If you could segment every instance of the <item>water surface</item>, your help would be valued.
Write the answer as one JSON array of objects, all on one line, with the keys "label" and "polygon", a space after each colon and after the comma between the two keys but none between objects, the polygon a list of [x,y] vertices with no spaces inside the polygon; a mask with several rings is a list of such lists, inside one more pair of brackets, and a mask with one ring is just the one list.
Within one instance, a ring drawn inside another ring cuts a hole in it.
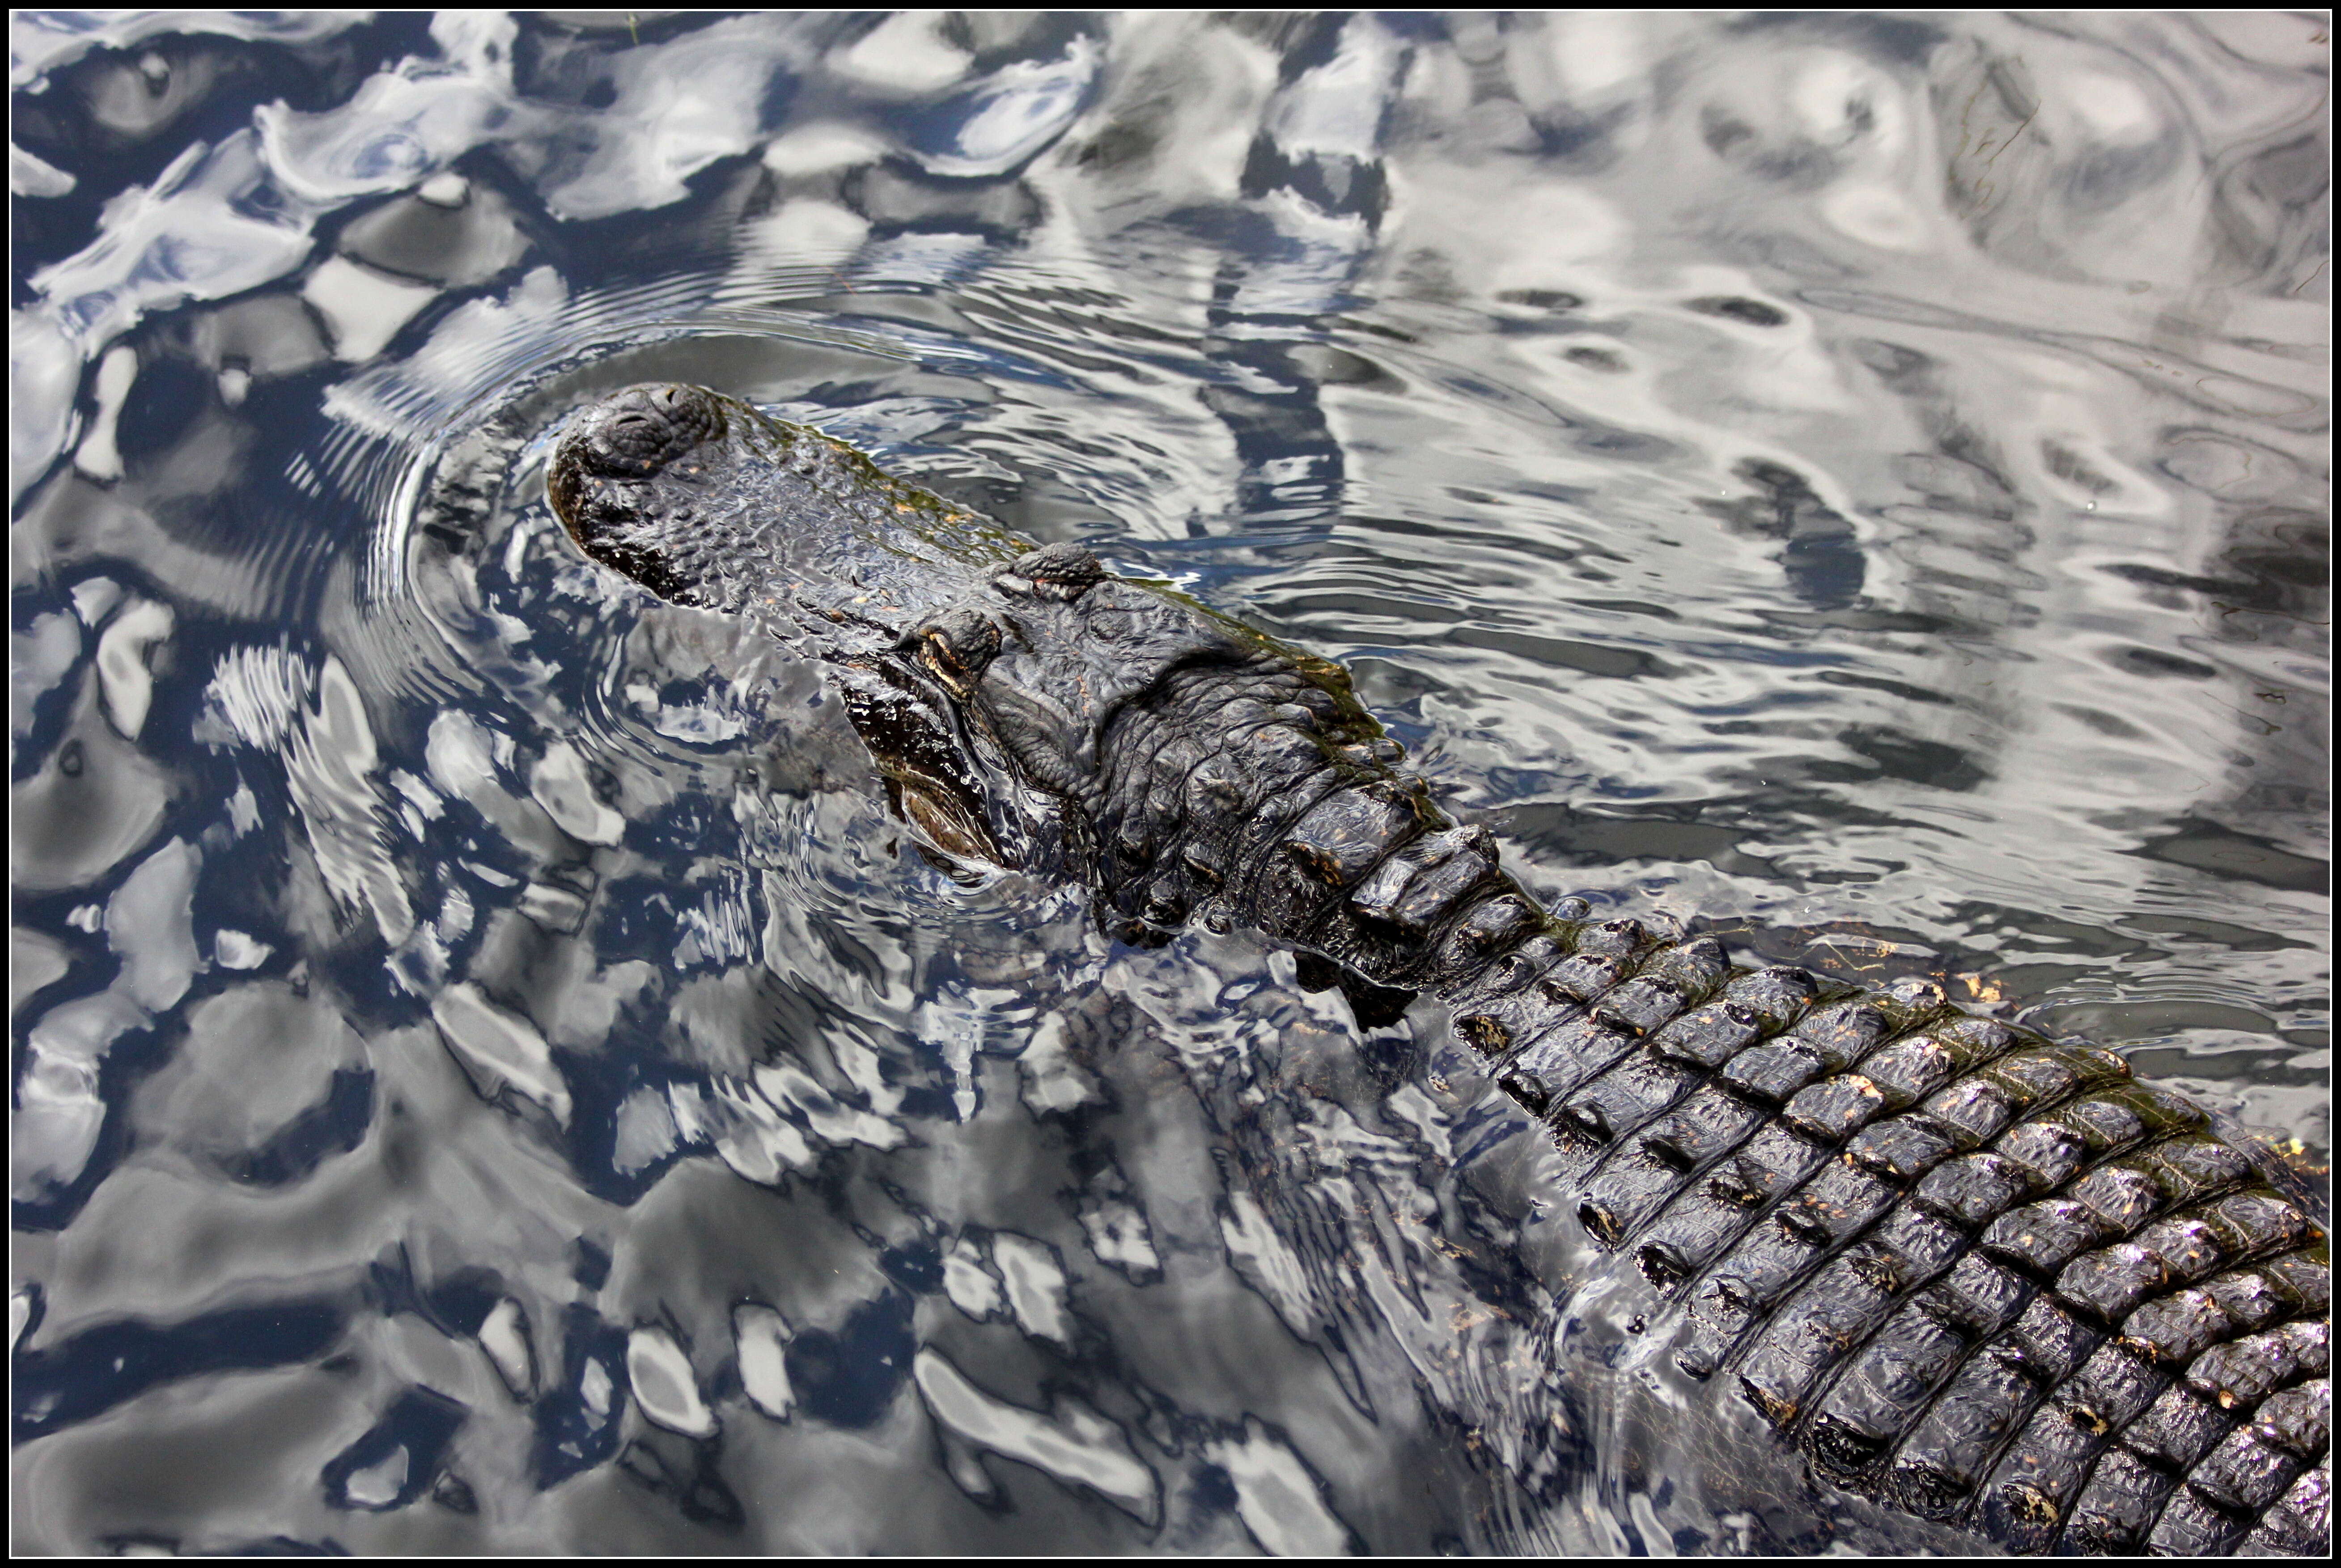
[{"label": "water surface", "polygon": [[1703,1516],[1669,1480],[1699,1465],[1697,1427],[1621,1441],[1544,1359],[1571,1255],[1536,1177],[1536,1136],[1446,1040],[1435,1008],[1369,1036],[1256,943],[1197,935],[1151,953],[1108,941],[1073,891],[1017,876],[954,879],[910,845],[820,680],[715,618],[658,604],[574,553],[542,499],[550,432],[583,396],[650,377],[700,381],[824,429],[1037,541],[1070,539],[1343,663],[1455,814],[1489,822],[1539,892],[1721,929],[1743,952],[1868,978],[1933,973],[1966,999],[2107,1043],[2317,1168],[2326,1162],[2327,56],[2322,22],[2290,16],[811,16],[15,13],[12,19],[12,821],[15,1544],[21,1551],[1805,1551],[1878,1543],[1853,1520]]}]

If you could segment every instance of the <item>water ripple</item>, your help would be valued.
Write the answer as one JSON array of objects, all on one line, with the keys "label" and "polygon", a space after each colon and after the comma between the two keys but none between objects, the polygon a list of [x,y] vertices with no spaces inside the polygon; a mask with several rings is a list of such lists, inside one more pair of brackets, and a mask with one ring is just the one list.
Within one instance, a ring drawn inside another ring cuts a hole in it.
[{"label": "water ripple", "polygon": [[1761,1452],[1718,1464],[1685,1412],[1654,1426],[1615,1401],[1598,1260],[1541,1210],[1543,1146],[1431,1017],[1366,1032],[1280,954],[1197,930],[1154,952],[1112,944],[1071,888],[922,858],[820,672],[737,623],[655,602],[576,554],[543,496],[546,455],[581,402],[639,379],[699,381],[832,432],[1031,539],[1069,540],[1341,661],[1455,812],[1487,821],[1539,892],[1710,924],[1745,952],[1865,977],[1934,973],[1964,997],[2097,1037],[2312,1164],[2326,1158],[2326,50],[2312,21],[2272,14],[1202,15],[19,13],[12,16],[12,802],[15,1420],[20,1541],[37,1551],[1538,1552],[1908,1550],[1908,1525],[1806,1511]]}]

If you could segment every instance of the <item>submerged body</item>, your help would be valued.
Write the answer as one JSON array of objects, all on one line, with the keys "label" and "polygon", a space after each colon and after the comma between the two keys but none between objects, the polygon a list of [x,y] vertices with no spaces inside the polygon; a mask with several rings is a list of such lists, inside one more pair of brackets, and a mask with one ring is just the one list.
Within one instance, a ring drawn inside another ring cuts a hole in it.
[{"label": "submerged body", "polygon": [[1795,968],[1735,969],[1718,946],[1539,904],[1506,875],[1489,833],[1449,821],[1351,694],[1343,672],[1163,590],[1112,578],[1076,546],[1035,549],[876,469],[850,448],[701,389],[665,385],[620,392],[578,416],[555,452],[549,488],[559,517],[585,552],[668,600],[747,618],[832,670],[896,806],[938,856],[1049,871],[1087,885],[1117,938],[1159,943],[1190,920],[1289,944],[1372,1022],[1421,992],[1437,996],[1508,1095],[1551,1133],[1566,1192],[1551,1196],[1651,1310],[1622,1381],[1693,1384],[1706,1421],[1755,1426],[1803,1484],[1860,1497],[1933,1543],[1946,1528],[2011,1551],[2325,1552],[2329,1543],[2328,1268],[2323,1229],[2185,1098],[2134,1083],[2117,1056],[1959,1012],[1926,981],[1861,993]]}]

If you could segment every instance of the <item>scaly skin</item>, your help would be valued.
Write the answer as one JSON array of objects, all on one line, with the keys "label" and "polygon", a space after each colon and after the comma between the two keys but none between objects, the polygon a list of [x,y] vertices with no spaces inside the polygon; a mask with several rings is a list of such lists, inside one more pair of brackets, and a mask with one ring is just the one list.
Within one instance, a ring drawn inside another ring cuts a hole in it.
[{"label": "scaly skin", "polygon": [[1570,1189],[1568,1206],[1594,1245],[1622,1253],[1667,1303],[1674,1366],[1753,1405],[1813,1478],[2015,1552],[2326,1553],[2329,1544],[2328,1272],[2323,1230],[2182,1097],[2133,1082],[2117,1056],[1962,1013],[1924,980],[1859,992],[1794,968],[1736,969],[1713,940],[1669,941],[1627,918],[1591,924],[1579,907],[1548,912],[1506,876],[1487,830],[1450,823],[1351,694],[1342,672],[1163,590],[1111,578],[1078,548],[1035,550],[878,471],[845,446],[696,388],[619,392],[578,417],[557,448],[549,485],[558,515],[586,552],[671,600],[747,616],[835,669],[881,774],[935,852],[1056,869],[1087,882],[1116,936],[1159,943],[1189,920],[1249,928],[1338,966],[1354,997],[1432,992],[1510,1098],[1551,1131]]}]

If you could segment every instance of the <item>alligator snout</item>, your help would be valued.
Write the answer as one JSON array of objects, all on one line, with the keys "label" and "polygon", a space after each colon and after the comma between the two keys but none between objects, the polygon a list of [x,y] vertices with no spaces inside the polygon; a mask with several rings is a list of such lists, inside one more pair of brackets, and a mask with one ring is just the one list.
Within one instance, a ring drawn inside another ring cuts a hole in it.
[{"label": "alligator snout", "polygon": [[554,463],[573,462],[589,473],[611,479],[646,479],[703,443],[722,438],[727,422],[716,397],[701,388],[679,384],[634,386],[616,394],[585,415],[559,448]]},{"label": "alligator snout", "polygon": [[593,554],[593,536],[621,516],[630,519],[655,512],[640,491],[674,465],[688,469],[690,455],[723,440],[729,422],[720,399],[703,389],[678,383],[633,386],[610,396],[579,414],[555,447],[547,475],[548,495],[565,527]]},{"label": "alligator snout", "polygon": [[703,470],[720,458],[732,419],[722,398],[703,389],[682,384],[648,384],[617,392],[580,413],[556,445],[547,473],[547,493],[563,526],[587,554],[665,598],[684,602],[716,602],[725,596],[710,590],[726,571],[726,552],[696,515],[692,496]]}]

